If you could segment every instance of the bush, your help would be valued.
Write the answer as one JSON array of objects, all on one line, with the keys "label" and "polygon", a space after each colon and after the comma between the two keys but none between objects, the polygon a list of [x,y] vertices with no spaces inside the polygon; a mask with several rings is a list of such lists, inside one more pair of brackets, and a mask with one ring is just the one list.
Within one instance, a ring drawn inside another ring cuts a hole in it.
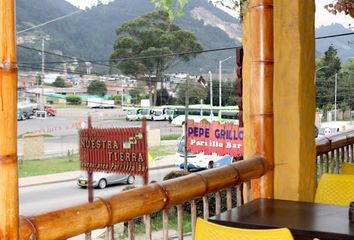
[{"label": "bush", "polygon": [[[213,193],[208,195],[209,205],[209,215],[212,216],[216,214],[215,201],[215,193]],[[181,171],[173,171],[167,174],[163,179],[163,180],[167,180],[187,175],[189,174],[184,172],[185,171],[179,170]],[[197,216],[202,217],[203,217],[203,199],[201,198],[196,198],[195,200],[196,204],[196,208]],[[222,190],[221,192],[220,190],[221,202],[221,212],[225,211],[227,210],[227,206],[226,199],[227,199],[226,194],[226,190]],[[190,202],[184,202],[182,206],[183,206],[183,211],[189,214],[191,213],[191,206]],[[237,201],[235,197],[233,197],[232,200],[232,205],[235,206]],[[236,188],[232,188],[232,196],[236,196]]]},{"label": "bush", "polygon": [[67,96],[66,95],[66,100],[68,104],[73,105],[81,105],[81,98],[77,96],[71,95]]},{"label": "bush", "polygon": [[122,96],[118,95],[114,95],[116,96],[111,96],[110,95],[109,100],[114,100],[114,104],[116,105],[120,105],[122,101]]}]

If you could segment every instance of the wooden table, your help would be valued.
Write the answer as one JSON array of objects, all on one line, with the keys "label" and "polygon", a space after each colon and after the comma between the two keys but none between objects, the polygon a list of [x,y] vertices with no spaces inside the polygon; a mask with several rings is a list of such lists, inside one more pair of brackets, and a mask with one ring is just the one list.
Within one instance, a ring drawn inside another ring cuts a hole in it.
[{"label": "wooden table", "polygon": [[257,199],[246,204],[210,218],[209,221],[219,224],[233,227],[257,229],[275,228],[286,227],[290,229],[295,239],[309,239],[318,238],[322,240],[336,239],[349,240],[354,240],[354,223],[349,223],[348,210],[349,207],[333,205],[311,203],[269,199]]}]

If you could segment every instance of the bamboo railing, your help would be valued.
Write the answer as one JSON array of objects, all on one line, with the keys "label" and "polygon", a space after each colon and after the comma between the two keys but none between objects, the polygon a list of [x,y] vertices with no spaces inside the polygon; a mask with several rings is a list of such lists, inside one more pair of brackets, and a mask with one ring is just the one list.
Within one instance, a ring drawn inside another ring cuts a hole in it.
[{"label": "bamboo railing", "polygon": [[[154,183],[141,187],[123,192],[105,199],[101,198],[93,202],[73,207],[50,212],[36,216],[28,217],[24,217],[20,219],[20,239],[43,239],[47,240],[54,239],[64,239],[84,233],[92,230],[111,226],[114,224],[125,221],[129,221],[129,239],[134,239],[133,219],[159,211],[163,210],[164,239],[168,239],[168,216],[167,209],[173,206],[177,206],[179,219],[179,239],[183,239],[181,204],[187,201],[191,201],[192,221],[192,232],[194,232],[196,217],[195,213],[196,209],[194,199],[198,197],[203,197],[204,207],[204,218],[208,218],[208,201],[207,194],[212,193],[217,193],[219,190],[227,188],[228,196],[227,204],[229,209],[231,208],[231,191],[229,188],[262,176],[268,169],[266,159],[259,157],[255,157],[218,168],[212,169],[165,181],[158,183]],[[147,225],[146,239],[151,239],[151,227]],[[216,201],[216,205],[220,206],[220,195]],[[220,213],[220,207],[216,207],[216,212]],[[146,222],[150,221],[150,217],[145,217]]]},{"label": "bamboo railing", "polygon": [[317,161],[318,177],[325,173],[339,173],[342,163],[345,162],[354,163],[354,129],[349,131],[343,132],[332,135],[328,137],[320,137],[316,142],[316,151]]},{"label": "bamboo railing", "polygon": [[0,125],[1,129],[0,140],[0,224],[0,239],[18,239],[18,226],[19,222],[18,215],[18,184],[17,161],[17,130],[16,112],[17,110],[17,75],[16,52],[15,27],[14,0],[0,0],[0,64]]}]

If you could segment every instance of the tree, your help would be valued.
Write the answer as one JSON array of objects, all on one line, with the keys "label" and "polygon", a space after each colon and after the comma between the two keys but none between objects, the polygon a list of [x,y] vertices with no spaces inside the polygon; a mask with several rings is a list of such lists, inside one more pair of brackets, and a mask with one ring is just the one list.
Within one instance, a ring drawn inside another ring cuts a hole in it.
[{"label": "tree", "polygon": [[97,80],[93,80],[89,85],[87,88],[87,91],[89,94],[101,96],[101,97],[105,95],[107,92],[107,88],[104,82]]},{"label": "tree", "polygon": [[[194,33],[180,28],[169,21],[169,16],[167,12],[163,11],[154,11],[127,22],[117,29],[117,38],[114,43],[113,50],[110,59],[111,62],[116,64],[123,74],[136,76],[141,75],[156,76],[156,80],[152,81],[148,86],[152,106],[156,104],[157,97],[156,93],[157,82],[162,82],[161,75],[171,66],[181,61],[188,61],[197,56],[198,52],[202,50],[202,46],[197,40]],[[190,54],[176,54],[174,53],[190,52],[194,52]]]},{"label": "tree", "polygon": [[70,96],[66,96],[66,102],[67,100],[68,104],[73,105],[80,105],[81,103],[81,98],[78,96],[72,95],[68,95]]},{"label": "tree", "polygon": [[65,81],[62,77],[58,76],[52,84],[53,86],[58,87],[67,87],[67,85]]},{"label": "tree", "polygon": [[138,81],[137,85],[133,88],[129,90],[129,94],[131,97],[131,99],[132,103],[136,104],[140,104],[140,100],[143,99],[145,99],[149,97],[146,89],[146,85],[144,81]]},{"label": "tree", "polygon": [[350,59],[348,63],[344,65],[343,65],[338,78],[340,81],[338,85],[338,94],[337,92],[338,97],[338,101],[341,105],[346,106],[350,109],[354,109],[354,59]]},{"label": "tree", "polygon": [[316,73],[316,81],[317,93],[316,97],[317,103],[317,107],[322,108],[325,106],[334,102],[334,97],[335,75],[339,73],[341,67],[341,63],[339,58],[337,55],[337,50],[331,45],[325,53],[323,57],[319,60],[317,68],[318,70]]},{"label": "tree", "polygon": [[162,88],[157,91],[157,106],[168,105],[174,105],[176,102],[176,98],[172,97],[168,92],[166,88]]},{"label": "tree", "polygon": [[[206,88],[205,88],[201,85],[194,82],[190,82],[188,85],[189,104],[200,104],[201,100],[205,101],[207,98],[207,94],[208,92]],[[177,103],[180,104],[185,105],[185,95],[187,91],[187,84],[185,83],[183,83],[179,85],[177,92]]]},{"label": "tree", "polygon": [[173,22],[176,16],[181,16],[184,14],[183,9],[186,4],[187,4],[188,0],[180,0],[176,1],[166,0],[151,0],[155,5],[156,8],[160,8],[167,12],[169,17],[170,22]]}]

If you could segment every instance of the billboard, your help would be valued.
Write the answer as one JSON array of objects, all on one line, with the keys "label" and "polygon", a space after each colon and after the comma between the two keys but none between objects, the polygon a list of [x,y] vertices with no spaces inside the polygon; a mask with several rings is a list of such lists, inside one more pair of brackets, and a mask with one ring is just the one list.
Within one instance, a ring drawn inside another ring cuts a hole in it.
[{"label": "billboard", "polygon": [[243,128],[241,128],[237,125],[229,123],[225,124],[221,124],[218,122],[209,123],[208,121],[195,122],[192,120],[188,120],[187,125],[187,150],[195,153],[199,153],[204,152],[204,154],[210,154],[215,153],[221,156],[228,154],[234,156],[243,155]]},{"label": "billboard", "polygon": [[94,171],[100,171],[125,174],[146,176],[148,172],[147,145],[147,141],[146,128],[141,128],[94,128],[80,129],[79,134],[80,166],[81,170]]}]

